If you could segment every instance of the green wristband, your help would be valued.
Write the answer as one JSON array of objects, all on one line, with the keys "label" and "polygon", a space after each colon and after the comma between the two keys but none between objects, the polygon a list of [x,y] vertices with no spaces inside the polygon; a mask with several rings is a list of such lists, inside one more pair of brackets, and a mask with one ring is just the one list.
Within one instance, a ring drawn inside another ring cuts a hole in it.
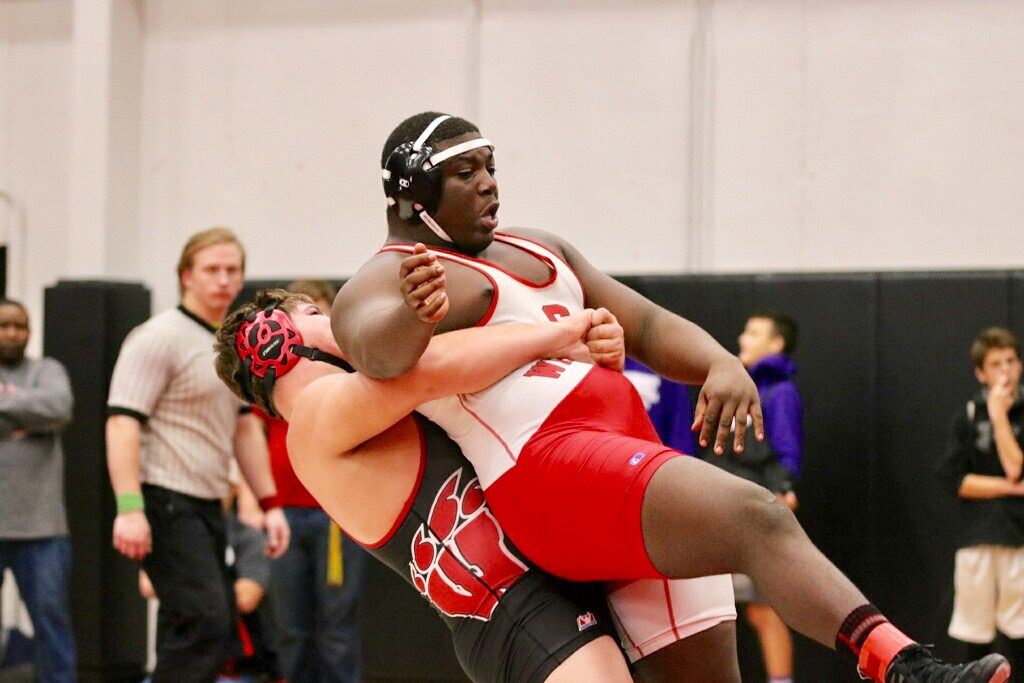
[{"label": "green wristband", "polygon": [[141,493],[125,493],[116,495],[117,514],[135,511],[144,511],[145,507],[143,497]]}]

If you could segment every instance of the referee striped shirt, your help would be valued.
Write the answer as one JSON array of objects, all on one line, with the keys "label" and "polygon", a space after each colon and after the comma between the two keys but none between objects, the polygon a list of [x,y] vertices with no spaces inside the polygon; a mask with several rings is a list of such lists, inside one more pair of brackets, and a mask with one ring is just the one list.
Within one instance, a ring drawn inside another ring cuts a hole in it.
[{"label": "referee striped shirt", "polygon": [[247,409],[218,377],[215,370],[213,345],[215,328],[180,305],[155,316],[131,331],[122,346],[113,373],[108,401],[108,413],[129,415],[141,421],[141,481],[203,499],[219,499],[227,495],[237,416]]}]

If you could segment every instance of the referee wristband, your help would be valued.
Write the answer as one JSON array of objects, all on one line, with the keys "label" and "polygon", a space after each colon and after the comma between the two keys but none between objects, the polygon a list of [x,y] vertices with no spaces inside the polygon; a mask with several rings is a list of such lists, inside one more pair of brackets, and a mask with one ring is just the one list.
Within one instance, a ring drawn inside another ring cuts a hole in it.
[{"label": "referee wristband", "polygon": [[273,508],[279,507],[283,507],[281,499],[278,493],[258,499],[258,503],[261,509],[266,512]]},{"label": "referee wristband", "polygon": [[143,497],[141,493],[125,493],[116,495],[117,514],[136,511],[144,511],[145,507]]}]

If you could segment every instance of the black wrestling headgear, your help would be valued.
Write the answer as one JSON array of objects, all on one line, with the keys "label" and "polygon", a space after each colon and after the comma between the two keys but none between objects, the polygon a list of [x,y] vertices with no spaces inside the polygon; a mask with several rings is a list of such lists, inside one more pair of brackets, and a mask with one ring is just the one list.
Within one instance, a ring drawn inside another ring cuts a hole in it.
[{"label": "black wrestling headgear", "polygon": [[488,139],[481,137],[461,143],[437,153],[426,142],[437,127],[451,115],[441,115],[434,119],[414,142],[405,142],[396,147],[386,159],[382,172],[384,190],[390,206],[396,206],[399,218],[414,223],[421,220],[436,234],[447,242],[453,241],[431,216],[437,209],[440,202],[442,183],[440,166],[442,162],[465,152],[481,147],[495,147]]}]

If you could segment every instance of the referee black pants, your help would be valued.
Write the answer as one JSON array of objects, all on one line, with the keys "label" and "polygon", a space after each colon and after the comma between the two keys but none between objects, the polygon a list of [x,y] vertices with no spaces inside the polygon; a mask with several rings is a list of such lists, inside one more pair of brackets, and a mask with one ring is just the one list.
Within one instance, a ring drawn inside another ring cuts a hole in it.
[{"label": "referee black pants", "polygon": [[219,500],[204,500],[148,484],[143,486],[146,514],[152,532],[152,551],[143,562],[160,602],[157,622],[156,665],[152,678],[153,683],[187,682],[208,683],[217,679],[228,656],[235,626],[234,592],[225,562],[226,537],[224,515]]}]

